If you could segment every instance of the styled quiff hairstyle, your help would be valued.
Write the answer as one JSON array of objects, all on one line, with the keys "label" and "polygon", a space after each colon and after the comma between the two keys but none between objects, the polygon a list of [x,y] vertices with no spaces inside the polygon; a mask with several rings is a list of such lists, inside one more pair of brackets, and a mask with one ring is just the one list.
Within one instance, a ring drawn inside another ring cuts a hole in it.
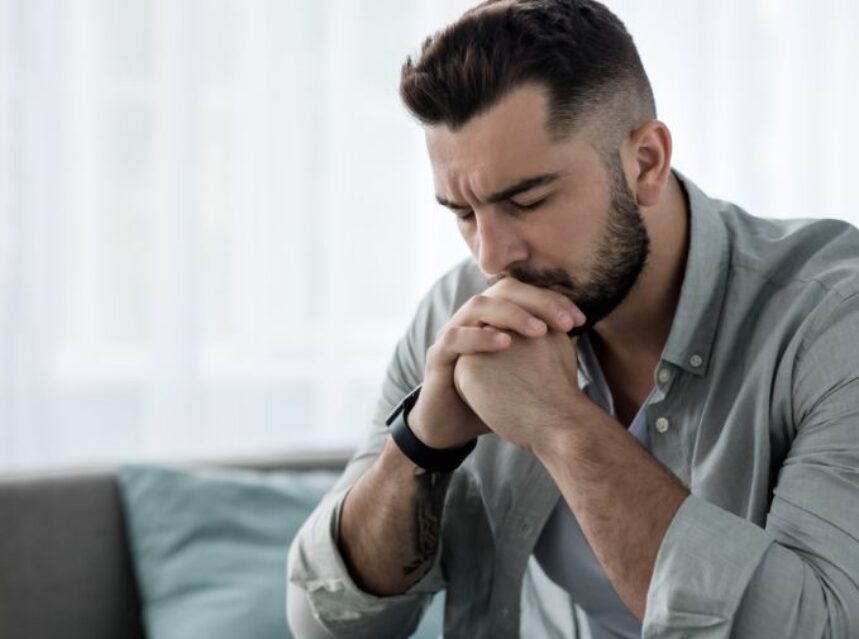
[{"label": "styled quiff hairstyle", "polygon": [[408,58],[402,68],[400,94],[407,108],[426,126],[444,124],[455,130],[495,105],[512,90],[530,84],[544,87],[548,98],[547,129],[554,140],[562,140],[575,131],[582,131],[604,159],[615,156],[622,141],[633,131],[656,116],[653,93],[633,40],[621,21],[605,6],[593,0],[487,0],[466,12],[454,23],[426,39],[417,60]]}]

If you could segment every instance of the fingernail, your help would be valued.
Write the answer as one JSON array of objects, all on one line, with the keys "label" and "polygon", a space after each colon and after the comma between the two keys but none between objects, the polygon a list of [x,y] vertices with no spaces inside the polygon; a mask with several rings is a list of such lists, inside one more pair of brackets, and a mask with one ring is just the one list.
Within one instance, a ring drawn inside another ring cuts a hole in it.
[{"label": "fingernail", "polygon": [[581,326],[585,324],[587,320],[586,321],[586,317],[581,311],[577,311],[576,314],[576,324],[577,326]]},{"label": "fingernail", "polygon": [[532,317],[528,321],[529,328],[537,331],[541,331],[546,327],[544,322],[538,319]]},{"label": "fingernail", "polygon": [[557,318],[559,322],[563,327],[572,326],[573,324],[573,318],[567,311],[562,311],[558,314]]}]

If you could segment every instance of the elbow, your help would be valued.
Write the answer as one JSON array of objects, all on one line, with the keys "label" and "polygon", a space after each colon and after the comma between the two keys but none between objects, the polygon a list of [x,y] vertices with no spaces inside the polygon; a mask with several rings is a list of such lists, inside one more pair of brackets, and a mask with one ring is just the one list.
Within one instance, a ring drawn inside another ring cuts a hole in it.
[{"label": "elbow", "polygon": [[[756,637],[765,632],[764,626],[768,624],[770,632],[773,628],[780,628],[779,636],[794,639],[839,639],[843,637],[859,637],[859,592],[854,581],[844,573],[832,571],[826,573],[813,569],[807,562],[783,555],[780,562],[772,561],[763,563],[747,588],[733,624],[738,637]],[[773,552],[785,552],[780,548],[775,548]]]}]

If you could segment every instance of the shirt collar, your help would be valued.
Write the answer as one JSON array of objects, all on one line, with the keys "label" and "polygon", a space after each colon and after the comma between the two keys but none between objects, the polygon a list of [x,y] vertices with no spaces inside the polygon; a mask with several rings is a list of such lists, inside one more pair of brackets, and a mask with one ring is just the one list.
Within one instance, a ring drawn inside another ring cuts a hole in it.
[{"label": "shirt collar", "polygon": [[[689,212],[689,245],[685,273],[679,300],[667,342],[662,355],[662,360],[669,362],[690,373],[700,377],[705,376],[708,369],[725,293],[730,252],[727,230],[719,212],[718,202],[710,198],[691,181],[679,172],[673,171],[686,194]],[[594,373],[589,368],[587,358],[578,352],[579,384],[582,388],[593,381]]]},{"label": "shirt collar", "polygon": [[730,252],[728,233],[719,210],[718,202],[710,198],[690,180],[675,170],[674,173],[687,195],[689,207],[689,245],[685,275],[681,289],[680,297],[662,359],[671,363],[692,374],[703,377],[707,373],[726,289]]}]

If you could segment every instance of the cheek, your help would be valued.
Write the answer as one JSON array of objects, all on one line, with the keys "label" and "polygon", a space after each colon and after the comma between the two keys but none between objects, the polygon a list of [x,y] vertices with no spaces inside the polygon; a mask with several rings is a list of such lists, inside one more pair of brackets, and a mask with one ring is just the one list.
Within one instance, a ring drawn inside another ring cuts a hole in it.
[{"label": "cheek", "polygon": [[580,263],[588,260],[591,249],[600,242],[603,215],[599,210],[589,209],[585,205],[577,205],[554,210],[537,226],[529,229],[528,240],[533,248],[551,261],[560,263]]}]

